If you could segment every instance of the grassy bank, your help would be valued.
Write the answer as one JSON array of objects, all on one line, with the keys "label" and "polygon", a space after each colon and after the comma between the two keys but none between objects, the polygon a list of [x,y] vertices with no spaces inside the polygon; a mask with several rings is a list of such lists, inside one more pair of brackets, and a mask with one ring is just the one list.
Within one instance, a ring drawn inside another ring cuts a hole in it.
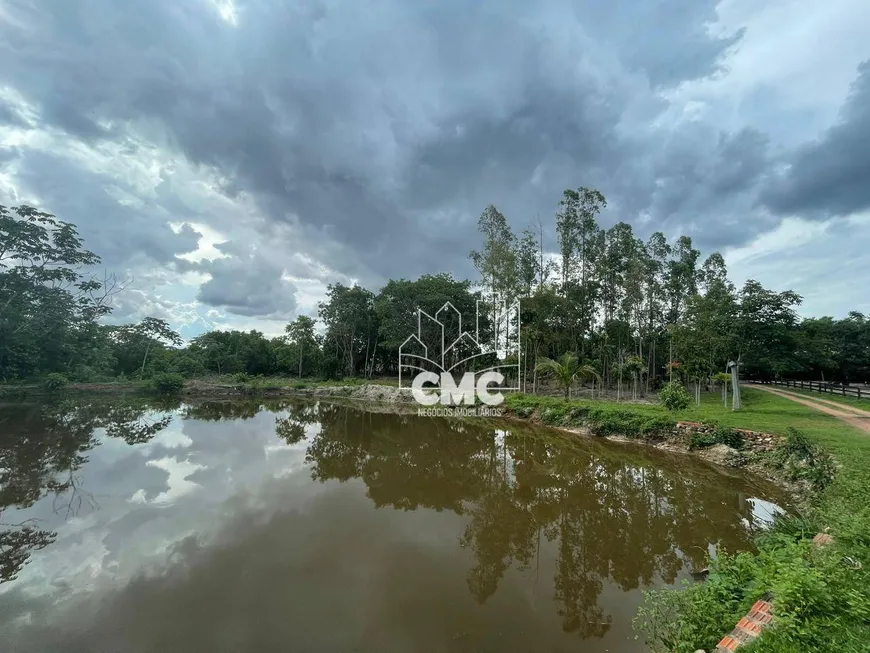
[{"label": "grassy bank", "polygon": [[[673,414],[656,405],[568,402],[558,399],[513,395],[505,404],[519,416],[538,416],[545,423],[562,426],[582,426],[597,434],[619,433],[647,439],[670,429],[677,420],[704,422],[713,421],[723,426],[786,435],[788,440],[764,462],[784,472],[818,480],[815,497],[805,514],[781,520],[759,540],[759,554],[721,554],[711,565],[709,580],[683,588],[650,592],[636,620],[637,631],[655,653],[668,651],[692,653],[700,648],[710,651],[756,600],[771,595],[775,601],[776,623],[746,651],[777,653],[816,651],[857,652],[870,649],[870,437],[828,415],[781,397],[750,388],[744,391],[745,409],[735,413],[722,406],[720,398],[707,395],[700,405]],[[823,465],[829,451],[839,466],[832,479],[816,474],[816,465]],[[810,539],[819,531],[827,531],[836,538],[834,544],[820,549]]]},{"label": "grassy bank", "polygon": [[[173,374],[160,374],[150,379],[115,379],[90,383],[71,383],[53,379],[46,379],[36,383],[20,383],[0,384],[0,397],[22,397],[64,393],[146,393],[167,390],[184,394],[207,394],[211,392],[217,395],[232,393],[254,395],[275,392],[335,387],[346,387],[374,385],[398,386],[398,380],[393,378],[375,378],[371,379],[351,378],[328,380],[311,378],[250,376],[246,374],[218,375],[203,377],[186,378]],[[161,389],[168,380],[169,387]]]}]

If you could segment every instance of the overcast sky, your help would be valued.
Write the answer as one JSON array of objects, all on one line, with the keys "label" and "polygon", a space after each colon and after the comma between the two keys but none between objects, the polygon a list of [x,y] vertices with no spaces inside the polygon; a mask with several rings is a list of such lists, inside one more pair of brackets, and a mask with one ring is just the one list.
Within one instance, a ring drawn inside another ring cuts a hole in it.
[{"label": "overcast sky", "polygon": [[328,283],[357,281],[376,290],[386,279],[444,271],[472,276],[466,253],[477,245],[476,219],[493,202],[521,229],[537,217],[550,225],[563,188],[594,185],[609,198],[603,224],[629,221],[642,236],[659,229],[671,238],[687,233],[705,253],[722,250],[738,284],[750,276],[775,289],[791,288],[806,297],[802,313],[843,316],[850,310],[870,310],[870,40],[870,2],[858,0],[476,0],[0,0],[0,204],[33,203],[75,224],[108,270],[135,280],[115,302],[115,321],[164,317],[189,337],[212,327],[254,328],[277,334],[294,315],[313,312]]}]

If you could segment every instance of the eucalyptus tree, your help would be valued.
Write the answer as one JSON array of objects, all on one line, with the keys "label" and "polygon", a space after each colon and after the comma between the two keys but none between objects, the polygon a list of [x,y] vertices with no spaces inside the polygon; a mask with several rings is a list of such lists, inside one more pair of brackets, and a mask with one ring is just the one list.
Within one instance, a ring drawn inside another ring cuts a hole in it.
[{"label": "eucalyptus tree", "polygon": [[572,331],[576,323],[578,333],[572,336],[573,345],[583,351],[585,347],[585,340],[592,328],[594,319],[594,308],[598,293],[599,284],[596,278],[596,266],[603,247],[602,233],[596,218],[607,205],[605,197],[597,190],[581,187],[576,190],[567,189],[563,193],[556,219],[556,228],[560,257],[561,291],[565,301],[564,328]]},{"label": "eucalyptus tree", "polygon": [[667,323],[676,324],[682,315],[687,299],[697,293],[698,277],[697,262],[701,253],[693,247],[691,238],[687,236],[680,236],[671,250],[671,258],[666,264],[665,287],[668,305],[667,310]]},{"label": "eucalyptus tree", "polygon": [[477,227],[483,237],[483,247],[481,251],[473,250],[469,256],[482,278],[482,287],[491,292],[499,293],[510,302],[514,299],[517,293],[518,277],[518,264],[517,239],[504,215],[494,205],[488,205],[479,218]]},{"label": "eucalyptus tree", "polygon": [[650,377],[655,375],[657,368],[657,344],[664,331],[665,276],[666,264],[671,252],[671,248],[666,238],[662,232],[654,232],[647,241],[644,248],[646,254],[645,259],[644,292],[645,298],[645,334],[648,341],[648,359],[647,391]]}]

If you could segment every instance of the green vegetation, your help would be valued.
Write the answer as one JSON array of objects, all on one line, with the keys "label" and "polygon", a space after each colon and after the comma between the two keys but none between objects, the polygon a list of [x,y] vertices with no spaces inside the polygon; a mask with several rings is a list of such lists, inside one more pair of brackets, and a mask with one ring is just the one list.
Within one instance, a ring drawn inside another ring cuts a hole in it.
[{"label": "green vegetation", "polygon": [[50,394],[53,394],[62,391],[69,383],[68,379],[60,373],[53,372],[48,374],[41,384],[42,389]]},{"label": "green vegetation", "polygon": [[668,382],[662,389],[659,394],[659,399],[666,408],[672,411],[686,410],[693,400],[683,385],[675,382]]},{"label": "green vegetation", "polygon": [[869,635],[870,599],[867,590],[868,575],[865,570],[852,568],[843,562],[843,552],[838,545],[822,549],[814,546],[809,539],[778,533],[774,526],[774,534],[766,537],[757,554],[722,555],[710,563],[710,574],[706,582],[692,585],[684,589],[648,593],[646,601],[635,620],[635,628],[644,633],[654,653],[692,653],[700,648],[711,651],[757,600],[772,595],[775,601],[776,621],[747,651],[754,653],[797,653],[801,651],[865,652]]},{"label": "green vegetation", "polygon": [[[570,355],[577,370],[564,390],[592,381],[602,391],[616,390],[617,398],[646,396],[668,380],[690,386],[698,403],[715,378],[727,394],[723,374],[730,360],[739,363],[743,374],[771,377],[781,375],[850,381],[870,378],[870,320],[856,312],[841,320],[826,318],[800,320],[794,310],[802,299],[792,291],[772,292],[751,279],[739,290],[728,279],[723,257],[714,252],[704,260],[686,235],[673,240],[658,232],[642,242],[625,222],[603,230],[596,218],[607,202],[599,191],[582,187],[562,193],[551,236],[559,246],[555,265],[543,248],[545,225],[516,234],[504,214],[491,205],[480,216],[481,247],[469,256],[481,275],[477,283],[442,274],[390,281],[376,292],[358,286],[330,285],[315,317],[301,316],[286,326],[284,335],[271,338],[257,331],[210,331],[185,343],[166,321],[149,316],[135,324],[114,326],[101,323],[111,311],[111,298],[127,285],[111,276],[92,273],[100,257],[86,249],[74,226],[30,207],[0,207],[0,351],[0,383],[33,385],[54,372],[73,382],[145,381],[165,372],[195,378],[239,373],[251,376],[330,380],[398,376],[398,349],[417,326],[417,307],[433,316],[448,301],[464,316],[475,315],[478,302],[495,290],[508,302],[522,297],[521,331],[522,377],[529,391],[539,390],[539,372],[562,378],[537,363]],[[485,309],[479,324],[483,338],[493,337],[497,324]],[[423,339],[434,335],[435,324],[423,325]],[[458,346],[457,361],[467,354]]]},{"label": "green vegetation", "polygon": [[162,394],[171,394],[180,392],[184,385],[184,377],[179,374],[173,373],[159,373],[153,377],[152,382],[155,389]]},{"label": "green vegetation", "polygon": [[566,427],[585,427],[597,435],[624,435],[628,437],[652,438],[672,431],[676,423],[675,419],[657,406],[635,406],[608,402],[586,401],[565,401],[557,398],[518,394],[513,394],[506,397],[505,406],[512,412],[523,417],[529,417],[536,411],[544,424]]},{"label": "green vegetation", "polygon": [[590,365],[581,365],[577,357],[570,353],[566,353],[557,360],[546,358],[541,358],[536,362],[535,372],[546,376],[552,376],[563,388],[566,398],[570,398],[571,388],[577,381],[600,380],[600,376],[595,368]]},{"label": "green vegetation", "polygon": [[696,449],[708,447],[718,444],[724,444],[736,449],[742,449],[745,443],[743,435],[740,431],[714,422],[710,431],[695,433],[691,436],[689,444],[690,449]]}]

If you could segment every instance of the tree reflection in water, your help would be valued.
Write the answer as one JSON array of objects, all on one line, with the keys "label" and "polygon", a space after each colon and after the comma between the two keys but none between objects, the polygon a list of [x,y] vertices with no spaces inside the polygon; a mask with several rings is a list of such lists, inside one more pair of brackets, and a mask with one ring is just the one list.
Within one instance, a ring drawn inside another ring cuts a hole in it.
[{"label": "tree reflection in water", "polygon": [[9,508],[21,509],[28,508],[47,495],[54,494],[54,511],[64,511],[67,517],[73,517],[85,501],[94,505],[94,499],[81,488],[77,472],[88,460],[85,454],[99,443],[94,434],[99,429],[105,429],[106,434],[132,444],[147,442],[171,423],[172,415],[164,412],[178,407],[178,402],[149,402],[134,399],[113,402],[64,401],[45,404],[22,405],[18,404],[0,405],[0,582],[13,580],[27,563],[32,552],[46,547],[54,541],[56,533],[41,528],[34,522],[8,523],[3,517]]},{"label": "tree reflection in water", "polygon": [[[546,430],[514,425],[498,430],[490,421],[433,419],[362,411],[352,407],[298,400],[199,402],[182,406],[176,401],[114,400],[110,402],[67,402],[38,406],[0,406],[0,522],[4,509],[29,507],[46,495],[55,494],[56,508],[74,514],[83,501],[90,500],[79,486],[77,473],[98,441],[94,434],[99,429],[132,445],[146,442],[168,426],[179,408],[183,420],[249,420],[266,409],[274,415],[276,436],[292,446],[305,442],[307,462],[316,481],[361,479],[374,506],[403,510],[428,509],[453,512],[466,520],[458,545],[470,551],[474,561],[466,576],[469,590],[479,604],[493,596],[509,569],[532,570],[538,578],[541,548],[550,544],[556,556],[553,586],[564,630],[586,637],[600,637],[609,630],[612,618],[599,607],[605,583],[629,591],[658,582],[673,583],[683,568],[703,566],[711,543],[733,550],[751,549],[751,533],[743,521],[752,519],[749,505],[715,470],[677,458],[630,446],[621,447],[591,439],[577,440]],[[32,551],[49,545],[56,535],[32,523],[4,524],[0,534],[0,580],[13,579],[26,563]]]},{"label": "tree reflection in water", "polygon": [[459,543],[472,551],[477,562],[466,577],[470,591],[481,604],[493,595],[508,568],[528,569],[534,565],[543,540],[557,543],[555,594],[565,630],[586,637],[599,637],[608,631],[612,619],[597,606],[605,581],[627,591],[659,582],[674,583],[683,567],[697,568],[705,563],[710,543],[732,550],[751,549],[751,533],[740,518],[751,520],[751,515],[715,471],[699,466],[688,474],[681,462],[653,452],[644,453],[591,440],[576,441],[545,431],[512,426],[510,431],[498,431],[483,422],[444,420],[363,412],[335,405],[320,405],[315,413],[309,405],[290,409],[292,428],[279,422],[278,433],[295,443],[315,417],[322,427],[306,448],[313,477],[319,481],[362,479],[374,504],[409,511],[420,507],[454,512],[469,518]]}]

